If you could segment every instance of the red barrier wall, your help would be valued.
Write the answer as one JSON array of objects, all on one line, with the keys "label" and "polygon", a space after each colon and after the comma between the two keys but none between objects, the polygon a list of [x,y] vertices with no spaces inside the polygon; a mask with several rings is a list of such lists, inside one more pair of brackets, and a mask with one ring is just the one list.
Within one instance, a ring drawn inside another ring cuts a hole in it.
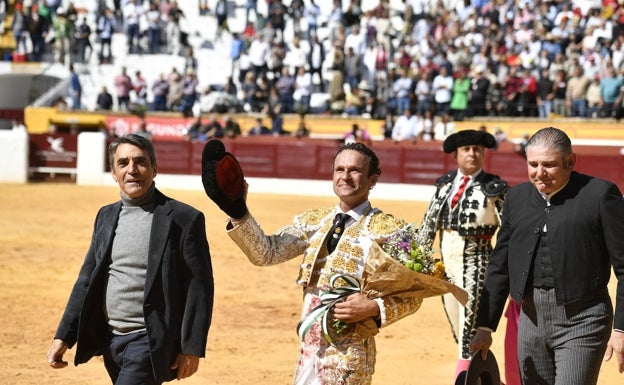
[{"label": "red barrier wall", "polygon": [[[334,140],[308,139],[299,139],[287,137],[242,137],[223,140],[227,150],[235,155],[241,164],[247,176],[256,177],[307,179],[330,179],[333,157],[340,143]],[[457,166],[452,156],[445,154],[441,151],[441,142],[403,143],[396,143],[389,141],[373,142],[372,147],[379,157],[382,171],[381,181],[391,183],[424,184],[433,184],[438,177]],[[615,182],[624,192],[624,161],[619,147],[575,146],[578,157],[576,170]],[[204,143],[177,141],[162,141],[154,140],[160,173],[185,174],[199,175],[201,171],[201,153]],[[501,146],[497,151],[488,150],[484,166],[489,172],[499,175],[512,185],[527,181],[526,163],[524,157],[514,152],[511,144]]]}]

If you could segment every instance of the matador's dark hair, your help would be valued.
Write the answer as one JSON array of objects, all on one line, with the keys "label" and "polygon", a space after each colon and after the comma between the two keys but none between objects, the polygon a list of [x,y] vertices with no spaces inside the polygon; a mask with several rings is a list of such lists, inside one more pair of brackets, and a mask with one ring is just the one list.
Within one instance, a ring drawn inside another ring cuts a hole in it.
[{"label": "matador's dark hair", "polygon": [[334,156],[334,162],[338,155],[342,152],[346,150],[353,150],[358,152],[363,155],[369,159],[369,169],[368,176],[376,175],[381,176],[381,170],[379,166],[379,160],[377,156],[374,151],[362,143],[356,142],[345,144],[340,146],[337,152]]}]

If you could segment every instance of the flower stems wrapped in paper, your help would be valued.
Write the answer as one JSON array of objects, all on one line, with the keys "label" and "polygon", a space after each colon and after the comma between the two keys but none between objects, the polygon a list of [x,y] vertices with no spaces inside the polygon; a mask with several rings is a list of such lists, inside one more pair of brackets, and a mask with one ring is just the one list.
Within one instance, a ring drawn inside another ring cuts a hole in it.
[{"label": "flower stems wrapped in paper", "polygon": [[301,339],[315,321],[320,319],[324,337],[329,343],[333,343],[333,339],[342,334],[353,332],[363,338],[376,335],[379,331],[376,322],[370,319],[351,325],[331,318],[331,308],[338,302],[355,293],[360,292],[373,299],[387,296],[422,299],[452,293],[461,304],[465,305],[468,299],[468,293],[453,284],[445,274],[443,262],[433,260],[431,250],[426,249],[416,243],[416,229],[409,227],[404,231],[388,239],[382,246],[372,241],[365,261],[361,281],[351,276],[335,275],[329,280],[332,289],[321,294],[321,304],[306,316],[299,324],[297,330]]},{"label": "flower stems wrapped in paper", "polygon": [[443,266],[440,262],[436,262],[437,268],[430,273],[420,272],[409,268],[389,255],[378,244],[373,244],[365,264],[365,272],[363,278],[362,292],[371,298],[375,298],[392,295],[424,298],[452,293],[463,306],[468,300],[468,293],[451,283],[443,272]]}]

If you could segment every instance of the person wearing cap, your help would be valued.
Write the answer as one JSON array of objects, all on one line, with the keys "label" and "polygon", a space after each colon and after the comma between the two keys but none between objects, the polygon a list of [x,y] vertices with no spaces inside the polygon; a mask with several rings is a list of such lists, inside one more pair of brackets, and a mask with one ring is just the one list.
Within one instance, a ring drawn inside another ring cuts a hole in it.
[{"label": "person wearing cap", "polygon": [[[624,199],[618,187],[610,182],[574,171],[577,159],[569,137],[565,132],[553,127],[545,127],[529,138],[526,149],[528,182],[519,184],[510,189],[505,199],[503,220],[491,257],[477,311],[476,332],[470,345],[473,353],[486,356],[492,344],[492,332],[496,331],[508,295],[522,304],[518,327],[518,359],[523,384],[597,385],[601,364],[615,355],[619,372],[624,373],[624,237]],[[613,298],[615,313],[608,287],[613,270],[617,279],[617,293]]]},{"label": "person wearing cap", "polygon": [[497,145],[494,136],[484,131],[474,130],[463,130],[448,136],[443,143],[444,152],[453,155],[457,162],[457,169],[450,171],[436,180],[436,190],[429,204],[419,229],[417,242],[429,247],[433,245],[436,235],[439,234],[440,252],[448,274],[454,284],[468,291],[468,301],[464,307],[452,296],[443,295],[443,303],[454,337],[458,344],[458,357],[455,378],[468,368],[472,355],[469,349],[469,345],[475,323],[477,301],[483,288],[486,271],[492,249],[491,238],[500,226],[503,204],[508,187],[507,183],[497,176],[483,171],[486,148],[491,149]]}]

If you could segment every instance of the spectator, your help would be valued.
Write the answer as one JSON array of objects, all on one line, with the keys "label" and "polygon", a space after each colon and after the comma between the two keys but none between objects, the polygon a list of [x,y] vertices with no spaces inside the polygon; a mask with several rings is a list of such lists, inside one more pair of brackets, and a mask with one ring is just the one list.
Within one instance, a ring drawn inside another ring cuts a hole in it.
[{"label": "spectator", "polygon": [[537,81],[529,69],[526,68],[522,70],[522,84],[519,91],[518,111],[518,115],[523,116],[537,116],[537,104],[536,100],[537,92]]},{"label": "spectator", "polygon": [[25,36],[24,32],[28,30],[27,24],[28,20],[25,10],[22,3],[17,3],[15,6],[15,11],[12,18],[11,27],[15,41],[15,51],[21,53],[26,53],[27,51],[25,40]]},{"label": "spectator", "polygon": [[311,95],[313,90],[312,76],[304,67],[300,67],[295,81],[295,91],[296,95],[295,99],[298,99],[296,110],[297,113],[302,114],[309,112],[310,108]]},{"label": "spectator", "polygon": [[93,51],[93,47],[90,41],[91,29],[88,24],[86,20],[86,16],[82,16],[79,23],[76,27],[75,37],[76,51],[76,62],[82,63],[89,62],[91,55]]},{"label": "spectator", "polygon": [[359,87],[355,87],[346,94],[344,98],[344,113],[348,116],[354,116],[359,115],[362,111],[364,105],[364,101],[360,94],[361,92]]},{"label": "spectator", "polygon": [[496,127],[495,126],[493,135],[495,139],[496,143],[495,147],[494,148],[495,150],[498,149],[501,144],[507,142],[507,135],[500,127]]},{"label": "spectator", "polygon": [[257,4],[257,0],[246,0],[245,7],[245,24],[249,24],[250,22],[249,15],[251,10],[252,11],[253,9],[255,19],[257,23],[259,18]]},{"label": "spectator", "polygon": [[165,31],[169,54],[177,56],[182,52],[182,47],[188,45],[186,33],[181,26],[181,24],[185,18],[184,12],[178,7],[177,1],[172,1],[171,6],[167,12],[167,22]]},{"label": "spectator", "polygon": [[234,138],[240,136],[241,132],[240,125],[235,121],[229,115],[225,115],[227,116],[224,116],[224,127],[223,129],[224,137],[230,138]]},{"label": "spectator", "polygon": [[384,139],[390,139],[392,138],[392,134],[395,122],[394,121],[394,117],[392,113],[388,112],[385,117],[384,121],[382,124],[381,128]]},{"label": "spectator", "polygon": [[288,15],[292,22],[293,30],[293,37],[303,38],[301,31],[301,20],[304,15],[305,5],[303,0],[292,0],[288,8]]},{"label": "spectator", "polygon": [[130,102],[130,93],[133,89],[132,79],[127,74],[127,69],[125,66],[121,68],[121,73],[115,77],[114,81],[117,92],[117,103],[119,110],[124,111],[128,111]]},{"label": "spectator", "polygon": [[100,93],[97,95],[96,104],[96,110],[101,110],[108,111],[112,110],[113,104],[113,99],[112,95],[108,92],[108,90],[106,86],[102,86]]},{"label": "spectator", "polygon": [[191,125],[186,129],[185,136],[186,139],[191,141],[204,140],[200,137],[206,130],[203,124],[202,117],[199,113],[198,115]]},{"label": "spectator", "polygon": [[396,119],[391,136],[393,140],[397,142],[402,141],[411,141],[415,143],[419,135],[419,120],[417,116],[413,115],[411,109],[407,108],[409,109],[404,110],[402,115]]},{"label": "spectator", "polygon": [[307,125],[306,125],[305,121],[302,116],[295,131],[293,135],[298,138],[309,137],[311,131]]},{"label": "spectator", "polygon": [[169,80],[169,88],[167,96],[167,109],[170,111],[179,111],[183,103],[183,95],[184,87],[182,81],[182,77],[177,71],[173,71],[170,75]]},{"label": "spectator", "polygon": [[567,104],[567,84],[568,86],[565,70],[561,69],[556,73],[556,77],[554,83],[553,111],[556,114],[562,117],[569,116]]},{"label": "spectator", "polygon": [[307,25],[307,37],[308,41],[312,41],[313,37],[317,36],[318,23],[318,19],[321,14],[321,10],[319,6],[315,2],[315,0],[309,0],[309,3],[305,7],[304,14],[306,19]]},{"label": "spectator", "polygon": [[397,114],[399,115],[403,114],[403,111],[411,108],[411,95],[413,91],[413,81],[408,75],[408,69],[401,69],[401,73],[399,78],[394,81],[392,86],[394,94],[396,95],[397,107]]},{"label": "spectator", "polygon": [[466,75],[466,68],[460,68],[455,79],[454,78],[452,89],[452,98],[449,106],[454,120],[456,121],[460,121],[464,120],[468,106],[469,93],[471,86],[471,81]]},{"label": "spectator", "polygon": [[342,0],[333,0],[331,10],[327,18],[328,22],[328,27],[330,31],[330,37],[332,44],[332,46],[337,47],[344,48],[344,44],[341,45],[336,43],[336,41],[341,39],[336,36],[340,34],[340,30],[344,31],[345,25],[344,27],[343,21]]},{"label": "spectator", "polygon": [[151,54],[157,54],[161,52],[161,48],[162,30],[163,23],[160,10],[158,8],[158,2],[151,2],[148,10],[145,14],[145,18],[147,23],[147,42],[148,52]]},{"label": "spectator", "polygon": [[488,98],[488,94],[491,84],[488,78],[484,76],[484,67],[478,66],[474,68],[474,73],[470,81],[470,86],[469,111],[470,116],[487,116],[486,102]]},{"label": "spectator", "polygon": [[257,112],[261,112],[265,105],[268,103],[272,88],[271,84],[266,74],[263,75],[257,80],[256,87],[251,100],[252,111]]},{"label": "spectator", "polygon": [[73,24],[67,17],[64,10],[59,9],[53,23],[54,37],[54,58],[56,62],[62,64],[71,62],[70,56],[71,52],[70,47],[70,40],[73,34]]},{"label": "spectator", "polygon": [[[30,57],[30,61],[40,62],[45,46],[45,39],[44,35],[47,33],[45,20],[40,15],[35,7],[30,7],[28,14],[28,29],[32,47],[32,51]],[[23,5],[18,3],[16,7],[15,15],[18,13],[17,8]]]},{"label": "spectator", "polygon": [[434,131],[436,140],[443,140],[447,138],[447,137],[455,132],[455,123],[450,119],[450,115],[445,114],[440,117],[440,119],[436,120],[435,125]]},{"label": "spectator", "polygon": [[142,108],[147,108],[147,89],[148,89],[146,80],[142,77],[141,71],[135,71],[135,78],[133,82],[133,90],[136,96],[134,103],[136,106],[140,106]]},{"label": "spectator", "polygon": [[204,127],[204,131],[200,137],[201,141],[208,140],[214,138],[223,138],[224,134],[223,126],[221,124],[217,119],[216,115],[211,114],[207,123]]},{"label": "spectator", "polygon": [[160,73],[159,78],[153,83],[152,88],[153,98],[152,111],[167,111],[167,98],[169,91],[169,83],[165,77],[165,73]]},{"label": "spectator", "polygon": [[362,143],[370,146],[372,142],[370,135],[367,129],[361,128],[357,123],[353,123],[350,131],[344,134],[343,139],[344,144],[355,143]]},{"label": "spectator", "polygon": [[200,112],[205,113],[215,112],[222,113],[230,112],[234,113],[242,111],[242,106],[235,94],[228,93],[225,88],[222,90],[215,89],[211,86],[207,86],[204,90],[199,99]]},{"label": "spectator", "polygon": [[331,66],[331,79],[329,89],[330,101],[335,101],[340,94],[344,94],[345,68],[345,56],[342,51],[338,49],[334,49]]},{"label": "spectator", "polygon": [[179,107],[179,111],[183,113],[183,116],[188,117],[193,115],[193,108],[195,104],[197,97],[197,91],[198,81],[194,70],[189,68],[182,79],[182,102]]},{"label": "spectator", "polygon": [[112,51],[111,47],[112,37],[117,28],[116,20],[111,9],[105,7],[104,13],[98,18],[97,25],[97,35],[100,42],[99,62],[102,64],[110,63],[112,59]]},{"label": "spectator", "polygon": [[[274,38],[270,45],[269,56],[267,62],[268,72],[273,74],[274,80],[280,76],[281,76],[281,72],[284,67],[284,61],[288,52],[288,48],[284,42],[279,38]],[[296,72],[293,74],[296,75]]]},{"label": "spectator", "polygon": [[262,118],[257,118],[254,125],[250,128],[247,134],[250,136],[269,135],[272,133],[270,129],[265,126],[262,122]]},{"label": "spectator", "polygon": [[268,104],[264,111],[271,122],[271,133],[273,136],[277,136],[286,134],[290,134],[288,131],[284,130],[283,123],[284,125],[283,118],[280,112],[280,107],[279,105],[272,109]]},{"label": "spectator", "polygon": [[153,133],[147,130],[147,125],[144,119],[142,118],[139,124],[138,130],[135,133],[135,134],[151,141],[153,138]]},{"label": "spectator", "polygon": [[434,77],[432,84],[432,88],[434,95],[434,104],[435,114],[439,116],[449,113],[449,108],[452,95],[453,82],[453,78],[447,71],[446,67],[440,67],[440,71],[438,75]]},{"label": "spectator", "polygon": [[567,85],[566,100],[567,106],[570,110],[570,116],[575,117],[586,117],[587,113],[587,103],[586,96],[587,90],[591,81],[583,75],[583,70],[580,66],[574,68],[572,77],[568,80]]},{"label": "spectator", "polygon": [[615,117],[618,105],[621,100],[621,88],[624,84],[622,77],[617,75],[615,68],[611,67],[607,71],[607,76],[600,81],[600,94],[602,102],[602,111],[604,117]]},{"label": "spectator", "polygon": [[142,53],[143,50],[141,45],[140,36],[139,20],[143,14],[143,10],[141,6],[137,4],[137,0],[127,0],[126,4],[123,8],[123,17],[125,28],[127,43],[127,51],[129,54],[136,53]]},{"label": "spectator", "polygon": [[278,101],[281,106],[281,111],[287,114],[293,112],[293,107],[294,101],[293,96],[295,89],[295,79],[290,73],[289,67],[282,67],[282,73],[278,80],[274,83],[274,88],[277,92],[278,96]]},{"label": "spectator", "polygon": [[538,116],[543,119],[549,119],[551,113],[553,105],[553,101],[555,94],[555,86],[554,81],[551,80],[549,76],[549,71],[547,67],[541,69],[541,76],[537,84],[536,103],[538,110]]},{"label": "spectator", "polygon": [[503,82],[503,98],[505,109],[505,114],[509,116],[518,116],[521,111],[520,106],[520,95],[523,85],[523,81],[517,74],[517,66],[511,66],[508,73]]},{"label": "spectator", "polygon": [[288,11],[286,7],[282,2],[282,0],[268,0],[267,12],[268,12],[267,18],[271,23],[277,32],[277,36],[284,41],[284,31],[286,24],[286,16]]},{"label": "spectator", "polygon": [[586,97],[588,105],[587,114],[588,117],[593,119],[601,117],[605,117],[602,110],[602,100],[600,92],[601,88],[601,80],[599,75],[595,74],[593,79],[591,83],[588,88]]},{"label": "spectator", "polygon": [[315,73],[319,79],[319,88],[320,92],[325,92],[325,86],[323,76],[323,66],[325,62],[326,57],[324,45],[319,41],[318,36],[314,34],[310,42],[310,48],[307,57],[307,62],[310,74],[314,78]]},{"label": "spectator", "polygon": [[72,110],[78,110],[82,109],[81,101],[82,93],[82,86],[78,75],[75,71],[74,67],[71,63],[69,67],[70,75],[70,88],[71,98],[72,102],[71,107]]},{"label": "spectator", "polygon": [[267,61],[269,56],[270,48],[269,44],[265,41],[264,36],[262,32],[257,32],[254,40],[250,44],[248,53],[253,69],[254,75],[257,77],[262,75],[266,73],[268,69],[267,65]]},{"label": "spectator", "polygon": [[228,6],[226,0],[217,0],[214,10],[217,25],[216,32],[215,40],[219,40],[224,30],[225,31],[229,32],[228,19]]},{"label": "spectator", "polygon": [[243,40],[238,32],[232,32],[232,39],[230,45],[230,58],[232,63],[231,68],[231,74],[232,78],[237,77],[236,72],[239,71],[239,65],[241,56],[243,53],[245,48],[245,44]]},{"label": "spectator", "polygon": [[363,71],[362,57],[356,53],[353,47],[348,47],[344,59],[344,67],[345,81],[352,89],[355,88],[361,79],[361,75]]},{"label": "spectator", "polygon": [[431,141],[436,140],[435,131],[436,117],[433,115],[431,110],[426,110],[424,114],[418,121],[417,129],[418,135],[416,140],[427,141]]}]

